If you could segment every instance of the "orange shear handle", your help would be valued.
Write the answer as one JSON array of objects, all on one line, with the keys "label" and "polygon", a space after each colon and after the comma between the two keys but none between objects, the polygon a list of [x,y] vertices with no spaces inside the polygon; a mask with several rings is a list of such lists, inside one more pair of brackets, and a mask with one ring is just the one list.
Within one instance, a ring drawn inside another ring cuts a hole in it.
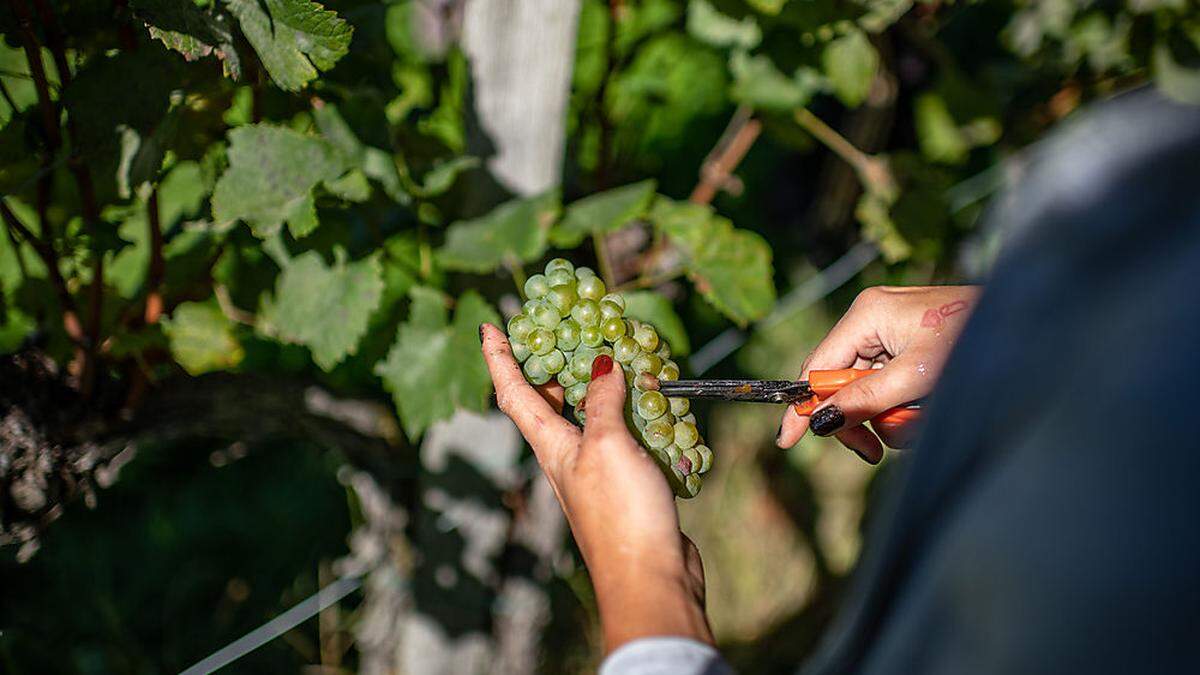
[{"label": "orange shear handle", "polygon": [[[852,382],[877,373],[872,369],[840,369],[836,370],[811,370],[808,377],[809,386],[815,394],[810,399],[794,404],[795,411],[802,416],[809,416],[821,402]],[[882,412],[871,419],[872,425],[876,430],[895,435],[904,435],[912,431],[912,424],[920,418],[920,409],[916,407],[894,407]]]}]

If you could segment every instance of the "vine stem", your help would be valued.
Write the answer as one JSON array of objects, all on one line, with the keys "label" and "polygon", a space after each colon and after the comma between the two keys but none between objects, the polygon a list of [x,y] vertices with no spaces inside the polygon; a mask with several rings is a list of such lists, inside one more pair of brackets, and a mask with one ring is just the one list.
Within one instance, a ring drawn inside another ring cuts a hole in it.
[{"label": "vine stem", "polygon": [[806,108],[798,108],[794,114],[794,118],[801,127],[846,162],[853,168],[868,191],[891,194],[895,193],[895,179],[885,160],[862,151]]},{"label": "vine stem", "polygon": [[594,233],[592,236],[593,244],[601,276],[607,286],[613,285],[615,281],[613,269],[603,233]]},{"label": "vine stem", "polygon": [[519,262],[510,259],[506,262],[506,266],[509,270],[511,274],[519,296],[523,301],[527,300],[524,289],[527,278],[522,266]]},{"label": "vine stem", "polygon": [[701,169],[701,178],[689,197],[690,202],[698,204],[710,204],[719,190],[729,185],[732,173],[748,152],[761,132],[762,127],[761,122],[751,117],[751,110],[745,106],[740,106],[736,112],[728,127],[714,148],[705,159]]},{"label": "vine stem", "polygon": [[163,311],[163,299],[161,286],[165,277],[164,239],[161,223],[158,186],[154,185],[147,202],[150,247],[150,258],[147,276],[147,287],[148,291],[145,304],[144,321],[148,326],[157,323]]},{"label": "vine stem", "polygon": [[622,291],[649,288],[657,286],[682,276],[684,271],[681,269],[673,269],[656,275],[648,276],[642,276],[618,286],[613,290]]}]

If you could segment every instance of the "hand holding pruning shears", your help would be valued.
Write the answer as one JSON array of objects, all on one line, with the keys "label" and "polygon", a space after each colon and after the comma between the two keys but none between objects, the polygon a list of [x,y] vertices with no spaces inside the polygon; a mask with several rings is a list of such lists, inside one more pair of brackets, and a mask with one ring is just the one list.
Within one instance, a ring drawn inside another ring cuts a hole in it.
[{"label": "hand holding pruning shears", "polygon": [[[798,381],[744,380],[689,380],[660,382],[664,395],[788,404],[776,441],[783,448],[794,446],[809,427],[819,436],[832,435],[872,465],[883,458],[883,445],[906,448],[915,434],[922,399],[930,393],[978,295],[978,286],[944,286],[904,288],[875,287],[861,293],[848,311],[805,361]],[[870,420],[874,433],[863,425]]]}]

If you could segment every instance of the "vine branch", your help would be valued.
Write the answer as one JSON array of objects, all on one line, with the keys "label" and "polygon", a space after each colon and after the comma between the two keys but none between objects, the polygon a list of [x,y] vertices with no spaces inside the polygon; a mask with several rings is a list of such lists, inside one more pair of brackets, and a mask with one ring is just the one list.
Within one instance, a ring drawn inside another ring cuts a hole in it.
[{"label": "vine branch", "polygon": [[144,313],[144,320],[147,325],[156,324],[162,314],[163,306],[162,286],[165,276],[164,239],[161,224],[158,186],[154,185],[147,203],[150,250],[150,258],[147,279],[147,294]]},{"label": "vine branch", "polygon": [[854,169],[867,191],[889,194],[894,194],[896,187],[894,176],[883,158],[865,153],[832,128],[806,108],[798,108],[794,114],[794,119],[802,128],[836,154]]},{"label": "vine branch", "polygon": [[68,335],[77,345],[85,344],[85,337],[76,306],[59,268],[58,257],[52,246],[46,241],[34,235],[21,221],[4,200],[0,200],[0,216],[4,221],[11,236],[17,237],[29,243],[41,259],[47,271],[63,311],[63,325]]},{"label": "vine branch", "polygon": [[739,107],[729,125],[717,144],[705,159],[700,172],[701,178],[689,197],[690,203],[705,204],[711,203],[719,190],[730,188],[732,173],[748,152],[761,132],[762,127],[761,122],[751,117],[751,110],[745,106]]}]

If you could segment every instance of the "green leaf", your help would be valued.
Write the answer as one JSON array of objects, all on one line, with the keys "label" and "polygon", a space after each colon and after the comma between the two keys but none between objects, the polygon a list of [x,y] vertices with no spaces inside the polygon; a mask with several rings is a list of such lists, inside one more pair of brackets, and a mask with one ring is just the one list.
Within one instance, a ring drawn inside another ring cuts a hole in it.
[{"label": "green leaf", "polygon": [[380,261],[374,256],[346,264],[344,250],[335,248],[335,263],[329,267],[317,252],[309,251],[288,261],[278,279],[274,299],[265,301],[260,316],[260,330],[283,341],[308,346],[318,366],[327,371],[355,352],[359,341],[366,332],[371,315],[379,305],[383,289]]},{"label": "green leaf", "polygon": [[258,237],[267,237],[278,231],[283,222],[287,221],[295,236],[299,237],[309,232],[315,224],[311,191],[318,183],[338,178],[345,168],[343,156],[326,140],[301,134],[289,129],[262,124],[235,128],[229,132],[228,167],[216,184],[212,200],[213,216],[219,224],[241,219],[248,223]]},{"label": "green leaf", "polygon": [[615,230],[645,213],[655,194],[656,184],[655,180],[647,180],[594,194],[579,200],[566,207],[564,217],[551,232],[550,239],[555,246],[562,248],[575,248],[590,234]]},{"label": "green leaf", "polygon": [[948,108],[944,99],[935,92],[926,92],[918,97],[914,104],[915,125],[920,146],[922,153],[932,161],[954,164],[962,163],[967,158],[969,146]]},{"label": "green leaf", "polygon": [[408,183],[407,188],[410,193],[419,198],[427,199],[442,195],[450,189],[460,175],[481,165],[479,158],[472,156],[458,156],[446,161],[437,162],[424,176],[420,183],[414,182],[405,174]]},{"label": "green leaf", "polygon": [[807,104],[813,95],[824,87],[823,79],[817,71],[806,66],[799,66],[793,78],[789,78],[777,69],[774,63],[765,55],[750,56],[744,52],[733,52],[730,61],[730,69],[734,78],[730,94],[736,102],[762,110],[775,111],[789,111]]},{"label": "green leaf", "polygon": [[[402,186],[403,179],[389,152],[363,143],[341,114],[337,106],[329,102],[313,110],[313,116],[323,137],[332,144],[342,156],[346,166],[357,167],[363,175],[378,182],[388,196],[399,203],[407,204],[411,201]],[[336,194],[342,194],[347,185],[326,183],[328,187]]]},{"label": "green leaf", "polygon": [[775,304],[775,292],[772,279],[771,250],[765,240],[755,233],[735,228],[728,219],[715,215],[707,206],[677,202],[661,198],[655,203],[651,217],[656,226],[671,238],[672,242],[685,253],[685,272],[705,299],[734,322],[742,326],[765,315]]},{"label": "green leaf", "polygon": [[862,235],[877,245],[885,261],[892,263],[908,258],[912,253],[912,247],[900,233],[890,214],[890,202],[882,196],[868,192],[861,197],[856,205],[855,216],[863,226]]},{"label": "green leaf", "polygon": [[[1156,84],[1168,97],[1183,103],[1200,104],[1200,58],[1189,64],[1178,58],[1164,39],[1153,47],[1152,66]],[[1193,52],[1200,48],[1200,42],[1189,50]]]},{"label": "green leaf", "polygon": [[827,44],[822,54],[822,62],[824,70],[834,92],[843,103],[849,107],[857,107],[866,97],[870,89],[880,57],[862,30],[854,29],[847,34],[834,40]]},{"label": "green leaf", "polygon": [[375,371],[393,397],[402,424],[409,439],[415,441],[432,423],[450,416],[458,409],[481,411],[487,409],[491,386],[491,381],[479,349],[478,326],[486,321],[498,325],[501,318],[484,299],[472,290],[458,298],[453,322],[449,321],[445,298],[439,291],[417,286],[411,292],[412,303],[408,321],[399,327],[396,340],[386,359],[377,364]]},{"label": "green leaf", "polygon": [[669,343],[673,356],[678,357],[690,354],[690,344],[686,329],[682,320],[675,311],[670,300],[661,294],[653,291],[636,291],[623,293],[626,305],[625,316],[647,322],[655,326],[658,332]]},{"label": "green leaf", "polygon": [[734,47],[744,49],[751,49],[758,45],[762,38],[762,32],[754,18],[748,14],[739,21],[720,12],[707,0],[691,0],[688,6],[687,29],[692,36],[703,42],[718,47]]},{"label": "green leaf", "polygon": [[151,37],[162,42],[165,46],[182,54],[187,60],[192,61],[214,54],[222,63],[225,75],[237,79],[241,76],[240,57],[234,46],[232,27],[227,16],[221,13],[203,10],[192,0],[132,0],[130,6],[134,16],[146,25]]},{"label": "green leaf", "polygon": [[546,251],[549,232],[559,213],[559,196],[556,189],[534,197],[513,200],[500,205],[484,216],[451,224],[448,228],[445,244],[438,252],[439,261],[448,269],[481,273],[493,271],[507,262],[518,264],[538,259]]},{"label": "green leaf", "polygon": [[163,318],[163,329],[167,336],[172,356],[190,375],[197,375],[211,371],[228,369],[237,366],[244,358],[244,351],[234,335],[234,325],[213,301],[203,302],[185,302],[176,307],[169,318]]},{"label": "green leaf", "polygon": [[239,22],[243,33],[255,50],[271,78],[278,87],[287,91],[298,91],[318,76],[318,71],[329,70],[348,52],[353,28],[333,11],[327,10],[321,5],[307,0],[225,0],[226,5]]}]

